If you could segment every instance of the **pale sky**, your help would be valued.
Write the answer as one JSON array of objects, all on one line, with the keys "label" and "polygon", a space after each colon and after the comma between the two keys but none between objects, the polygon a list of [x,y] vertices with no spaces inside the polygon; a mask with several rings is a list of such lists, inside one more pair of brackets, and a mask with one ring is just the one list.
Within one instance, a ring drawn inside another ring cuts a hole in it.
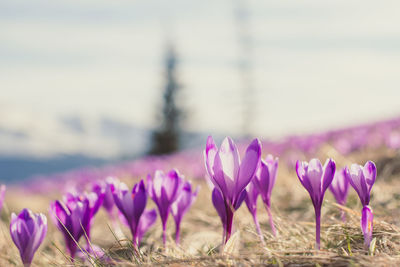
[{"label": "pale sky", "polygon": [[[179,55],[179,78],[183,86],[184,106],[190,111],[187,123],[188,130],[234,135],[240,133],[241,117],[241,85],[236,65],[240,49],[235,28],[234,11],[236,1],[135,0],[82,0],[78,1],[64,0],[1,0],[0,8],[0,121],[8,117],[19,117],[10,113],[26,114],[38,119],[36,123],[40,125],[60,116],[73,115],[88,117],[108,116],[143,127],[153,127],[155,123],[156,106],[161,100],[164,50],[167,39],[172,40]],[[400,114],[400,28],[400,1],[328,1],[312,0],[257,1],[245,1],[249,10],[248,27],[253,43],[254,116],[252,134],[261,137],[275,137],[297,132],[307,132],[394,116]]]}]

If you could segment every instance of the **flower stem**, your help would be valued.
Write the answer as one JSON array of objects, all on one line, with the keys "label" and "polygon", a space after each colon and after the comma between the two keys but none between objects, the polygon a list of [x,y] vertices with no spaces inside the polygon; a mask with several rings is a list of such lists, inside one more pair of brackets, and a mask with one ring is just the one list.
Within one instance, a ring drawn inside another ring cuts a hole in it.
[{"label": "flower stem", "polygon": [[226,224],[226,228],[225,243],[224,241],[225,245],[229,239],[230,239],[232,231],[233,221],[233,217],[234,213],[227,204],[226,206],[227,220]]},{"label": "flower stem", "polygon": [[257,213],[255,211],[253,214],[253,218],[256,228],[258,234],[260,238],[262,244],[265,245],[264,237],[263,236],[261,231],[259,222],[257,217]]},{"label": "flower stem", "polygon": [[271,229],[272,232],[275,237],[277,236],[276,230],[273,219],[270,207],[269,205],[266,205],[266,209],[268,214],[269,220],[269,222]]},{"label": "flower stem", "polygon": [[320,250],[320,221],[321,213],[321,209],[320,207],[316,207],[315,209],[316,223],[316,243],[315,248],[318,250]]},{"label": "flower stem", "polygon": [[175,239],[176,244],[179,245],[180,243],[180,222],[177,222],[176,224]]},{"label": "flower stem", "polygon": [[341,210],[341,218],[342,222],[346,222],[346,212],[343,210]]},{"label": "flower stem", "polygon": [[162,227],[163,231],[163,235],[162,233],[163,239],[163,245],[165,249],[166,245],[166,221],[164,224],[164,221]]}]

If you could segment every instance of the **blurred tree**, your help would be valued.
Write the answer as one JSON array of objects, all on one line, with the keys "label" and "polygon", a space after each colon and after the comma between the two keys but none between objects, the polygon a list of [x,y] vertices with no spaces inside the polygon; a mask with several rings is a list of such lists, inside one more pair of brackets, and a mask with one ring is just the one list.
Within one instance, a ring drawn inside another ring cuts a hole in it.
[{"label": "blurred tree", "polygon": [[162,110],[159,119],[161,122],[158,128],[152,133],[151,140],[151,148],[148,154],[165,154],[170,153],[179,149],[179,144],[181,133],[181,121],[183,117],[183,113],[177,104],[177,96],[181,88],[177,81],[176,73],[177,59],[175,48],[170,44],[167,49],[165,61],[166,73],[166,83],[164,93]]}]

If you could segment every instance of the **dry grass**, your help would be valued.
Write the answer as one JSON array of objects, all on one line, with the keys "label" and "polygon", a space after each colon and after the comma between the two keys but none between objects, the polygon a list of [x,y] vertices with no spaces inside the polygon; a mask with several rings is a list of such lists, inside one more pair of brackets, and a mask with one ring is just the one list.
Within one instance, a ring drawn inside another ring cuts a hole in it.
[{"label": "dry grass", "polygon": [[[173,241],[174,225],[170,216],[168,232],[170,238],[166,250],[162,246],[160,221],[151,229],[143,241],[140,251],[134,251],[127,240],[130,236],[126,228],[122,228],[126,238],[116,238],[106,214],[102,211],[96,216],[92,234],[92,243],[104,249],[108,260],[94,259],[92,263],[79,261],[75,262],[75,266],[218,266],[330,266],[400,266],[400,257],[399,253],[400,243],[399,218],[400,212],[400,175],[393,172],[393,165],[400,162],[394,153],[386,151],[366,151],[343,158],[327,146],[319,155],[322,160],[328,156],[333,157],[341,167],[352,162],[364,163],[369,158],[378,163],[378,178],[373,190],[371,205],[375,212],[374,229],[375,247],[369,251],[363,247],[363,237],[359,225],[361,208],[358,198],[352,189],[346,210],[347,222],[343,224],[340,218],[340,209],[328,191],[323,207],[321,239],[321,251],[314,251],[314,213],[309,196],[299,182],[294,171],[281,163],[276,184],[272,198],[274,216],[278,233],[278,237],[273,237],[269,230],[268,219],[263,206],[259,203],[259,217],[266,242],[265,247],[260,243],[251,218],[244,203],[235,215],[236,233],[224,250],[220,247],[222,230],[219,218],[210,201],[211,191],[203,181],[195,180],[201,187],[200,193],[196,202],[182,223],[182,245],[176,246]],[[21,266],[17,250],[12,244],[8,229],[9,211],[18,211],[26,206],[37,212],[47,213],[49,202],[60,196],[56,193],[50,191],[48,196],[30,194],[17,188],[11,188],[7,193],[6,202],[7,206],[3,212],[1,225],[0,266]],[[49,221],[49,231],[45,240],[35,257],[33,266],[74,266],[63,253],[64,247],[62,236]],[[132,178],[125,180],[132,185],[136,180]]]}]

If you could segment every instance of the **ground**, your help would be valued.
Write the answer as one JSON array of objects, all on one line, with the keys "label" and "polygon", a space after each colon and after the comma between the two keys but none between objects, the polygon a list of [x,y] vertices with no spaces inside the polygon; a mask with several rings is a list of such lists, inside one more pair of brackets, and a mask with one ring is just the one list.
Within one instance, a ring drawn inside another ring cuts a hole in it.
[{"label": "ground", "polygon": [[[174,224],[171,216],[168,223],[168,241],[166,249],[162,244],[160,219],[150,230],[143,240],[139,251],[135,251],[130,244],[130,233],[124,226],[120,226],[126,237],[121,237],[115,230],[106,213],[102,209],[96,216],[92,230],[92,244],[100,247],[105,251],[106,259],[95,259],[91,262],[76,260],[75,266],[133,266],[137,265],[154,266],[334,266],[400,266],[400,249],[399,215],[400,211],[400,174],[398,168],[400,157],[396,152],[381,149],[356,152],[344,157],[327,145],[316,156],[324,161],[328,157],[335,159],[338,168],[353,163],[363,164],[368,160],[373,160],[378,166],[377,183],[373,186],[370,206],[374,209],[374,245],[367,249],[363,245],[363,238],[360,226],[360,212],[362,207],[354,190],[350,187],[350,194],[346,208],[336,204],[331,194],[327,191],[322,210],[321,251],[314,250],[315,235],[314,212],[309,196],[298,180],[293,168],[281,161],[276,184],[272,194],[272,210],[278,233],[277,238],[271,234],[266,213],[259,198],[258,214],[266,244],[262,245],[256,233],[252,218],[245,204],[236,212],[234,219],[235,233],[228,244],[222,249],[222,229],[220,220],[211,203],[211,189],[201,177],[191,177],[194,184],[201,187],[197,200],[182,222],[182,242],[179,246],[174,243]],[[60,192],[49,192],[45,194],[32,193],[22,185],[9,187],[6,197],[6,203],[2,213],[1,229],[3,238],[0,247],[0,266],[21,266],[18,252],[9,235],[9,225],[10,211],[18,211],[25,207],[47,214],[50,201],[61,197]],[[47,237],[35,256],[33,266],[74,266],[66,254],[62,237],[49,218],[49,228]],[[137,177],[122,177],[130,186],[137,181]],[[346,222],[342,222],[339,215],[342,208],[346,214]],[[155,205],[149,200],[150,207]]]}]

